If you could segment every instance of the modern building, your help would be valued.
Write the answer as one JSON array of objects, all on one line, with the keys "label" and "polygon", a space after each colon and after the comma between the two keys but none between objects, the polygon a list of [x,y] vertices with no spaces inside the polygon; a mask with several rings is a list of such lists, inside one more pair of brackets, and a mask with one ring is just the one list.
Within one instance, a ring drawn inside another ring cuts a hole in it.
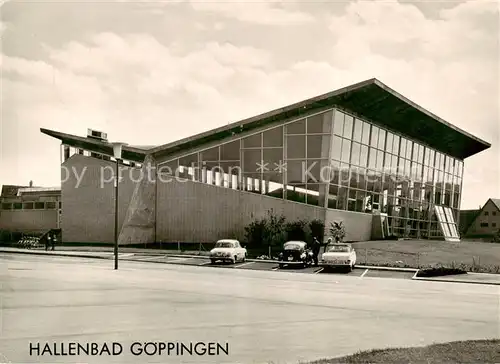
[{"label": "modern building", "polygon": [[0,197],[0,229],[3,239],[13,233],[33,234],[40,235],[51,229],[58,229],[60,225],[61,207],[61,187],[36,187],[30,182],[29,186],[25,186],[3,185]]},{"label": "modern building", "polygon": [[497,233],[500,229],[500,199],[496,199],[490,198],[486,202],[482,208],[476,213],[474,218],[467,227],[465,234],[466,237],[490,237]]},{"label": "modern building", "polygon": [[[234,236],[242,238],[244,227],[254,219],[263,216],[271,209],[290,219],[322,219],[328,228],[330,222],[342,220],[347,228],[346,240],[355,241],[383,238],[391,234],[400,237],[458,239],[458,223],[464,164],[465,159],[490,147],[488,143],[456,127],[427,111],[374,78],[326,94],[187,138],[156,147],[125,146],[120,164],[119,209],[120,244],[159,242],[211,242],[219,238]],[[43,129],[43,133],[62,141],[62,216],[61,225],[64,242],[112,242],[114,238],[114,163],[112,146],[104,133],[89,130],[87,138]]]}]

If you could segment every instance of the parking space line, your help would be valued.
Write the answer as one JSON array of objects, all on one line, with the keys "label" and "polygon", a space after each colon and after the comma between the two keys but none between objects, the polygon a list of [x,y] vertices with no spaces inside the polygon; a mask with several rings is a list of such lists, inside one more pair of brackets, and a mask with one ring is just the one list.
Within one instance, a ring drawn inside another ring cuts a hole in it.
[{"label": "parking space line", "polygon": [[136,258],[135,260],[140,261],[149,261],[159,259],[166,258],[166,255],[161,255],[163,256],[149,256]]},{"label": "parking space line", "polygon": [[205,262],[201,264],[197,265],[199,266],[203,266],[212,264],[210,260],[209,262]]},{"label": "parking space line", "polygon": [[255,262],[247,262],[236,266],[236,268],[238,268],[243,266],[252,265],[250,264],[255,264]]},{"label": "parking space line", "polygon": [[279,267],[276,267],[272,268],[273,271],[275,271],[279,269]]},{"label": "parking space line", "polygon": [[194,259],[192,258],[186,258],[174,257],[170,257],[167,255],[168,256],[164,256],[166,257],[170,260],[177,261],[175,262],[180,261],[178,262],[182,261],[185,261],[190,259]]},{"label": "parking space line", "polygon": [[366,269],[362,274],[360,277],[361,278],[363,278],[365,275],[369,270],[370,269]]},{"label": "parking space line", "polygon": [[120,252],[119,257],[129,257],[135,255],[134,253],[121,253]]},{"label": "parking space line", "polygon": [[313,274],[317,274],[323,271],[324,269],[325,268],[321,268],[313,272]]}]

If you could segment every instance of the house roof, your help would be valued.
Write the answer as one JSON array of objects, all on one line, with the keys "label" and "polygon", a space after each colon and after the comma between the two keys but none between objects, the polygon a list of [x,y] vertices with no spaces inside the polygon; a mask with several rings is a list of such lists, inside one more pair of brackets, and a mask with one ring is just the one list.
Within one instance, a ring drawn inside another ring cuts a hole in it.
[{"label": "house roof", "polygon": [[498,199],[490,198],[490,199],[494,205],[498,208],[499,211],[500,209],[500,199]]},{"label": "house roof", "polygon": [[24,188],[28,188],[27,186],[9,185],[3,185],[2,188],[0,197],[13,197],[17,196],[18,192],[19,189]]},{"label": "house roof", "polygon": [[[156,158],[164,158],[186,150],[227,138],[237,134],[243,133],[286,120],[303,116],[318,110],[334,107],[346,110],[358,116],[395,132],[400,133],[442,152],[460,159],[464,159],[489,148],[490,144],[454,126],[416,104],[390,88],[378,80],[374,78],[349,86],[284,107],[170,143],[144,150],[140,147],[127,146],[123,147],[123,158],[135,161],[142,161],[146,153],[151,154]],[[89,150],[105,154],[112,155],[112,148],[110,143],[87,138],[78,137],[41,128],[41,132],[62,140],[67,144]]]}]

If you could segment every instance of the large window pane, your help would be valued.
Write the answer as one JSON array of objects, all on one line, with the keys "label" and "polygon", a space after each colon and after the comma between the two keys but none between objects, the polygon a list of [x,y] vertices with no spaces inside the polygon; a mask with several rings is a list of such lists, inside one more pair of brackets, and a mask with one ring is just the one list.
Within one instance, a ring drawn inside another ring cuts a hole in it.
[{"label": "large window pane", "polygon": [[337,209],[338,207],[338,200],[339,186],[335,185],[330,185],[329,188],[328,204],[327,207],[331,209]]},{"label": "large window pane", "polygon": [[378,142],[379,128],[375,126],[372,126],[371,137],[370,146],[375,147],[375,149],[378,145]]},{"label": "large window pane", "polygon": [[277,170],[281,165],[282,167],[283,157],[283,152],[282,148],[273,148],[269,149],[265,148],[263,150],[263,160],[265,165],[265,169],[268,171],[272,171]]},{"label": "large window pane", "polygon": [[325,198],[324,192],[320,194],[319,191],[324,191],[325,189],[325,185],[317,184],[307,184],[307,198],[306,203],[310,205],[320,206],[324,206]]},{"label": "large window pane", "polygon": [[393,142],[392,154],[397,155],[399,155],[400,140],[400,136],[398,135],[394,135]]},{"label": "large window pane", "polygon": [[287,136],[287,148],[286,155],[288,159],[306,159],[306,135],[294,135],[292,136]]},{"label": "large window pane", "polygon": [[341,112],[337,110],[336,110],[334,115],[334,126],[333,131],[335,135],[337,135],[342,136],[343,132],[344,122],[344,114]]},{"label": "large window pane", "polygon": [[262,136],[261,133],[260,133],[244,138],[243,139],[243,148],[258,148],[262,147],[262,139],[261,141]]},{"label": "large window pane", "polygon": [[353,140],[360,143],[362,139],[362,129],[363,125],[362,121],[356,118],[354,121],[354,125]]},{"label": "large window pane", "polygon": [[211,148],[200,152],[200,160],[203,161],[218,161],[219,159],[219,147],[217,146],[218,147]]},{"label": "large window pane", "polygon": [[354,120],[353,117],[349,115],[345,115],[344,122],[344,126],[343,135],[345,138],[352,139],[353,125]]},{"label": "large window pane", "polygon": [[412,156],[413,142],[410,140],[407,141],[406,152],[406,159],[410,160]]},{"label": "large window pane", "polygon": [[314,158],[312,159],[328,158],[328,156],[330,145],[330,135],[307,135],[307,158],[309,159]]},{"label": "large window pane", "polygon": [[328,175],[328,160],[307,160],[307,167],[303,169],[304,179],[309,183],[322,183],[327,181]]},{"label": "large window pane", "polygon": [[179,158],[179,164],[180,166],[191,167],[196,167],[198,164],[198,155],[197,153],[193,153],[193,154]]},{"label": "large window pane", "polygon": [[348,139],[343,139],[342,146],[342,151],[341,160],[342,162],[346,162],[348,163],[350,159],[350,153],[351,141],[347,140]]},{"label": "large window pane", "polygon": [[377,150],[373,148],[369,148],[369,157],[368,168],[373,169],[375,169],[376,166]]},{"label": "large window pane", "polygon": [[263,193],[269,196],[279,198],[283,198],[284,191],[283,180],[283,175],[278,173],[264,173],[262,177],[264,186],[263,187]]},{"label": "large window pane", "polygon": [[220,155],[221,160],[228,160],[226,161],[239,160],[240,158],[240,140],[236,140],[236,141],[220,145]]},{"label": "large window pane", "polygon": [[352,148],[351,163],[355,165],[359,165],[360,163],[361,144],[354,142],[352,144]]},{"label": "large window pane", "polygon": [[334,136],[331,148],[331,158],[336,160],[340,160],[341,158],[342,142],[342,138],[338,137],[339,136]]},{"label": "large window pane", "polygon": [[392,153],[393,144],[394,134],[387,132],[386,143],[386,145],[385,150],[390,153]]},{"label": "large window pane", "polygon": [[406,154],[406,150],[407,140],[405,138],[401,137],[400,142],[400,147],[399,156],[403,158],[405,158]]},{"label": "large window pane", "polygon": [[283,127],[277,127],[263,132],[263,146],[266,147],[282,147],[283,145]]},{"label": "large window pane", "polygon": [[359,165],[363,167],[366,167],[368,162],[368,149],[369,147],[365,145],[362,145],[361,147],[360,156],[360,160]]},{"label": "large window pane", "polygon": [[306,119],[302,119],[300,120],[286,125],[286,133],[289,134],[305,134],[306,132]]},{"label": "large window pane", "polygon": [[385,146],[386,131],[382,129],[379,129],[378,144],[378,149],[384,150]]},{"label": "large window pane", "polygon": [[362,122],[363,126],[362,135],[362,144],[368,145],[369,144],[370,136],[370,130],[371,124],[370,124],[366,122]]},{"label": "large window pane", "polygon": [[351,172],[349,164],[341,164],[340,169],[340,181],[339,179],[340,185],[348,187],[350,182],[350,178]]},{"label": "large window pane", "polygon": [[304,160],[294,160],[292,161],[287,161],[286,174],[286,180],[287,184],[296,184],[305,183],[305,179],[306,177],[304,172],[307,168],[307,162]]},{"label": "large window pane", "polygon": [[248,173],[252,173],[259,172],[262,167],[262,157],[260,148],[255,150],[243,150],[243,172]]},{"label": "large window pane", "polygon": [[332,125],[333,111],[328,111],[328,112],[320,114],[307,118],[307,134],[327,134],[331,133]]}]

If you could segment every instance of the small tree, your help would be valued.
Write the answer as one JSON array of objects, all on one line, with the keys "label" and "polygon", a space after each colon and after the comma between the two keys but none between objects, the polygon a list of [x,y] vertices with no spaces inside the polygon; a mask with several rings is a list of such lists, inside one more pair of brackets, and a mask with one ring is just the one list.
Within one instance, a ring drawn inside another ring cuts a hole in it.
[{"label": "small tree", "polygon": [[285,226],[286,220],[283,215],[276,215],[272,209],[268,211],[268,214],[265,224],[264,240],[266,244],[269,248],[279,246],[282,244],[285,237]]},{"label": "small tree", "polygon": [[266,230],[266,223],[265,219],[262,219],[251,222],[248,226],[245,227],[245,239],[249,247],[253,249],[260,248],[263,246],[265,240]]},{"label": "small tree", "polygon": [[330,233],[335,242],[342,242],[345,237],[346,233],[345,231],[345,227],[342,221],[338,221],[340,222],[331,222],[330,225]]}]

